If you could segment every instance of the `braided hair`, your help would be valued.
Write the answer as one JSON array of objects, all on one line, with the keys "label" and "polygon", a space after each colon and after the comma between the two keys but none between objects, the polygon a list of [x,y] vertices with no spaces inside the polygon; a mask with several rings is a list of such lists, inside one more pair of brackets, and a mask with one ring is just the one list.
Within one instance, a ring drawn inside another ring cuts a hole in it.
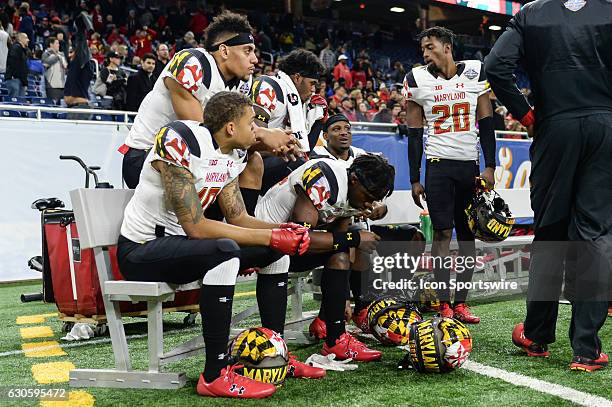
[{"label": "braided hair", "polygon": [[395,169],[384,156],[376,154],[365,154],[355,158],[348,171],[349,175],[354,174],[359,181],[364,187],[376,200],[380,200],[392,194],[394,187]]}]

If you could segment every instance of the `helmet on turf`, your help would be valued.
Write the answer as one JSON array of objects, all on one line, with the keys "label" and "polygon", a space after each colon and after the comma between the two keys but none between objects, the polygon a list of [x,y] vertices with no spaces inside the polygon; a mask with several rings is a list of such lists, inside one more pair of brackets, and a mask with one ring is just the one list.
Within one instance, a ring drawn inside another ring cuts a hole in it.
[{"label": "helmet on turf", "polygon": [[408,343],[410,325],[417,321],[421,321],[422,317],[416,306],[400,299],[396,297],[382,297],[372,302],[368,307],[368,324],[371,332],[383,345],[404,345]]},{"label": "helmet on turf", "polygon": [[465,210],[467,216],[468,224],[475,237],[482,241],[492,242],[503,241],[509,236],[515,221],[505,201],[493,190],[489,191],[482,188],[478,188],[473,199]]},{"label": "helmet on turf", "polygon": [[265,328],[249,328],[243,331],[235,338],[231,342],[229,346],[229,353],[231,357],[235,358],[240,365],[243,365],[242,369],[237,369],[237,372],[242,375],[261,382],[278,385],[283,383],[287,374],[288,356],[288,352],[286,344],[282,337],[275,331]]},{"label": "helmet on turf", "polygon": [[448,318],[435,317],[427,320],[414,323],[410,328],[409,352],[401,363],[407,363],[413,368],[420,372],[449,372],[460,367],[467,359],[472,349],[472,340],[470,332],[464,324],[457,320]]}]

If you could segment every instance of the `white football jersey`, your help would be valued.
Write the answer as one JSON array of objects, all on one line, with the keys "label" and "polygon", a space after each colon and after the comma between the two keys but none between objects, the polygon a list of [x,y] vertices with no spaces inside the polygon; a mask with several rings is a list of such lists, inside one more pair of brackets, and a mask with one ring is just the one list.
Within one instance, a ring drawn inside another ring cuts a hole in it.
[{"label": "white football jersey", "polygon": [[164,235],[186,235],[172,209],[166,207],[165,193],[160,173],[152,167],[151,162],[159,160],[186,169],[194,176],[196,189],[203,211],[212,204],[223,187],[239,176],[246,166],[247,154],[246,150],[233,150],[228,154],[222,154],[208,129],[197,121],[173,121],[161,128],[155,136],[155,145],[147,155],[140,177],[140,181],[132,198],[125,209],[121,234],[133,242],[145,242],[156,238],[156,228],[164,228]]},{"label": "white football jersey", "polygon": [[297,197],[297,189],[304,191],[318,211],[320,224],[329,223],[340,217],[350,217],[356,215],[360,211],[351,207],[348,201],[348,175],[347,171],[349,167],[345,161],[322,158],[308,161],[293,171],[290,175],[270,189],[259,201],[256,207],[255,214],[257,218],[270,222],[277,223],[287,222],[291,217]]},{"label": "white football jersey", "polygon": [[403,95],[408,99],[422,106],[427,123],[427,129],[425,147],[425,153],[428,158],[434,157],[455,160],[467,161],[478,160],[479,156],[478,147],[478,132],[476,126],[478,96],[490,90],[482,62],[475,60],[465,60],[457,63],[457,72],[455,76],[448,80],[433,73],[425,66],[414,68],[407,74],[404,80]]},{"label": "white football jersey", "polygon": [[195,48],[182,50],[175,54],[159,76],[150,92],[146,95],[141,104],[134,122],[124,144],[137,149],[148,149],[152,147],[156,133],[163,126],[170,122],[178,119],[171,102],[170,93],[163,80],[168,77],[173,79],[192,94],[201,104],[203,109],[210,98],[220,91],[231,90],[248,92],[248,84],[237,80],[226,82],[220,72],[213,57],[202,48]]},{"label": "white football jersey", "polygon": [[[309,156],[313,159],[318,158],[326,158],[334,160],[338,160],[338,158],[334,157],[331,153],[326,146],[317,146],[313,149],[313,153]],[[355,158],[368,153],[364,150],[357,147],[351,146],[349,149],[349,154],[348,159],[345,161],[349,167],[353,162]]]}]

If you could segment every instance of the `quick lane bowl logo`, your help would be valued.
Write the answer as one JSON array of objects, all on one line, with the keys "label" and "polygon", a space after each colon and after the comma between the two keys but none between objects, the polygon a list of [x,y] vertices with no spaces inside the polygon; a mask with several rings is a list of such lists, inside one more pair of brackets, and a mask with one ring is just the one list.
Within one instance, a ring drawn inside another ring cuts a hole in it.
[{"label": "quick lane bowl logo", "polygon": [[569,0],[564,3],[565,7],[569,10],[574,12],[578,11],[583,8],[586,4],[586,0]]},{"label": "quick lane bowl logo", "polygon": [[470,68],[464,74],[467,78],[471,80],[477,77],[478,75],[478,74],[474,69]]}]

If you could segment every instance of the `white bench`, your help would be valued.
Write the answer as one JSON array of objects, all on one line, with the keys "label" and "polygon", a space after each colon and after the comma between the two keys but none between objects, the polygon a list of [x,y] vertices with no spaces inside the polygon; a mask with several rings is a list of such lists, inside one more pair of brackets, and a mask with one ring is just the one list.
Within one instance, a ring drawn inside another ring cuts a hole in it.
[{"label": "white bench", "polygon": [[[117,243],[125,207],[133,195],[134,190],[110,189],[78,189],[70,192],[74,213],[80,236],[80,242],[83,249],[91,248],[94,253],[115,361],[115,369],[76,369],[69,373],[70,385],[74,387],[98,387],[162,389],[179,388],[186,384],[185,373],[163,372],[161,366],[168,362],[190,356],[194,350],[183,348],[164,354],[163,343],[162,303],[173,300],[176,291],[198,288],[198,282],[180,286],[159,282],[117,281],[113,279],[108,247]],[[147,371],[133,370],[120,310],[120,301],[147,301],[149,367]]]}]

